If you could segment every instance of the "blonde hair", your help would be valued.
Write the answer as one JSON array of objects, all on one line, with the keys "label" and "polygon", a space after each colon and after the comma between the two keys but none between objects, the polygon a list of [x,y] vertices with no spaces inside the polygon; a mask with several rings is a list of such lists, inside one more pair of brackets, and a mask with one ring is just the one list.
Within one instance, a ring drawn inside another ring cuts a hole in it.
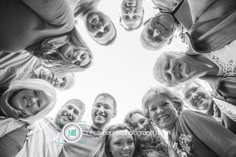
[{"label": "blonde hair", "polygon": [[164,66],[163,62],[166,62],[173,58],[177,58],[180,54],[176,53],[178,52],[171,51],[167,51],[169,52],[164,52],[160,54],[160,55],[157,59],[154,65],[153,69],[153,73],[154,77],[157,81],[166,85],[167,86],[175,86],[178,84],[174,83],[168,82],[163,78],[164,73],[163,69],[164,70],[163,66]]},{"label": "blonde hair", "polygon": [[171,90],[164,87],[155,87],[157,88],[152,88],[147,91],[143,97],[142,101],[142,105],[144,112],[145,116],[149,118],[150,118],[150,114],[148,108],[149,105],[151,100],[155,97],[162,95],[167,97],[173,104],[177,111],[178,115],[183,111],[183,107],[184,103],[180,95],[179,95],[175,92]]}]

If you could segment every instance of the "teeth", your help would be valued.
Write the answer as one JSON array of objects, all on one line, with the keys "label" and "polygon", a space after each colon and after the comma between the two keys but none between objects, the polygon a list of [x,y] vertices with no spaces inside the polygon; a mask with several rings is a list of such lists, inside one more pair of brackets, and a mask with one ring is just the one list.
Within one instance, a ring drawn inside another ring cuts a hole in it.
[{"label": "teeth", "polygon": [[163,116],[159,118],[159,121],[165,119],[169,117],[167,116]]}]

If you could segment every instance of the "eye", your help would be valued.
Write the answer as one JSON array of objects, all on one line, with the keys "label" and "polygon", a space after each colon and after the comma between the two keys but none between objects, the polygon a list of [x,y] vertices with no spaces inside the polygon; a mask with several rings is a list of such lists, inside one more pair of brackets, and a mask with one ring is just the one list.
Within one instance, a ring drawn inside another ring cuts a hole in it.
[{"label": "eye", "polygon": [[152,107],[151,110],[151,111],[155,111],[157,108],[156,107]]},{"label": "eye", "polygon": [[162,105],[162,107],[164,107],[168,105],[170,103],[168,102],[164,102]]},{"label": "eye", "polygon": [[191,94],[186,94],[185,97],[185,99],[190,99],[191,98]]},{"label": "eye", "polygon": [[143,118],[140,122],[140,124],[144,124],[145,120]]},{"label": "eye", "polygon": [[129,20],[129,16],[127,15],[126,15],[122,17],[126,20]]},{"label": "eye", "polygon": [[99,103],[95,105],[98,109],[99,108],[101,107],[101,104]]},{"label": "eye", "polygon": [[197,92],[198,90],[198,88],[196,87],[195,88],[194,87],[192,91],[194,92]]},{"label": "eye", "polygon": [[110,29],[109,25],[108,27],[107,25],[104,29],[104,32],[108,32]]},{"label": "eye", "polygon": [[127,142],[128,145],[132,145],[133,143],[133,141],[131,140]]},{"label": "eye", "polygon": [[120,146],[122,145],[122,142],[118,142],[120,141],[116,142],[113,144]]}]

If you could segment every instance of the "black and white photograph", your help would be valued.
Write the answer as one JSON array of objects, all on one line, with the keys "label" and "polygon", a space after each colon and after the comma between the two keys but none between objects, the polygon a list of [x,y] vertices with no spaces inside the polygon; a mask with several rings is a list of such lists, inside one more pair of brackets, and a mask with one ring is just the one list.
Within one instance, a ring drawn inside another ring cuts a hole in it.
[{"label": "black and white photograph", "polygon": [[236,0],[0,0],[0,152],[0,157],[236,157]]}]

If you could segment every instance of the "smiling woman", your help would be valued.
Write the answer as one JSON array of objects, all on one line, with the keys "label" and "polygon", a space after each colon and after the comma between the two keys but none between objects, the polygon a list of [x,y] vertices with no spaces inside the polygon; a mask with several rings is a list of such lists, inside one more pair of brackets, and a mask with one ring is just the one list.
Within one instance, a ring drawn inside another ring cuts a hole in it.
[{"label": "smiling woman", "polygon": [[32,122],[39,119],[39,117],[41,118],[51,111],[55,104],[56,100],[56,94],[54,89],[52,85],[51,85],[47,82],[43,80],[37,79],[27,79],[29,80],[13,81],[8,88],[2,95],[0,99],[1,104],[0,105],[0,115],[4,116],[11,117],[18,119],[24,119],[24,121]]},{"label": "smiling woman", "polygon": [[107,134],[108,133],[110,133],[103,136],[102,141],[99,146],[97,150],[94,154],[93,157],[134,157],[136,156],[135,148],[136,144],[136,139],[134,135],[132,133],[129,127],[126,126],[128,125],[122,124],[118,124],[110,126],[106,129]]}]

